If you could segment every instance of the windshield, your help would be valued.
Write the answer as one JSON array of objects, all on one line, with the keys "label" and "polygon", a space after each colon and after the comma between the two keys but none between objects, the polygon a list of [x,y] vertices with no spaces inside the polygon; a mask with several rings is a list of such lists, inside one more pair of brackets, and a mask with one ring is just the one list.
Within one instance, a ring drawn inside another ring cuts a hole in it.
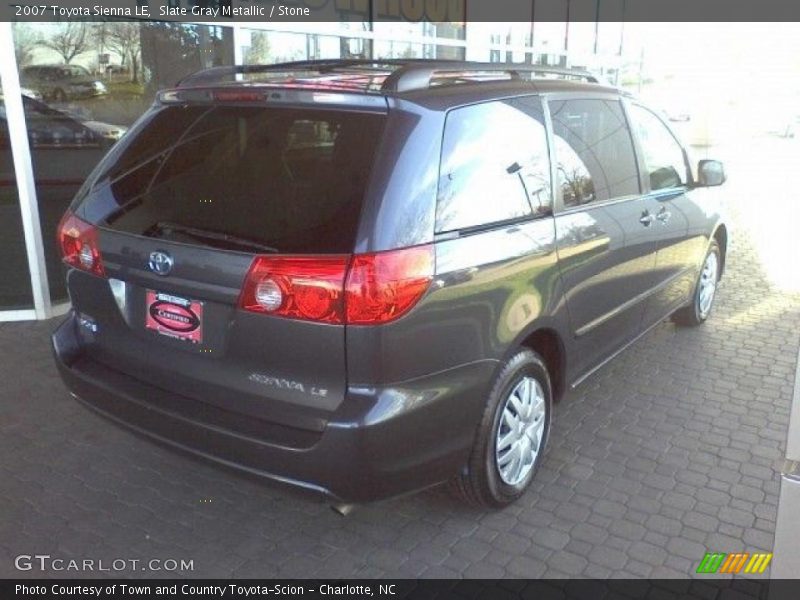
[{"label": "windshield", "polygon": [[101,226],[133,234],[242,251],[272,251],[284,253],[334,253],[351,252],[371,166],[382,132],[385,116],[343,111],[223,106],[176,106],[160,109],[126,146],[102,165],[80,204],[81,214]]}]

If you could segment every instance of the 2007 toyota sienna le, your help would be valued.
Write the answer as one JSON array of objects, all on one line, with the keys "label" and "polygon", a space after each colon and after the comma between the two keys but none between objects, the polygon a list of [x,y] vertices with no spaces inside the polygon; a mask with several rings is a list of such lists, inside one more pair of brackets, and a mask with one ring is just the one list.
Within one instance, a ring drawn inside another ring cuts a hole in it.
[{"label": "2007 toyota sienna le", "polygon": [[52,337],[62,379],[77,398],[103,414],[148,435],[219,462],[326,494],[334,504],[357,503],[404,493],[449,480],[470,501],[495,508],[514,501],[527,489],[546,451],[554,401],[668,315],[685,325],[698,325],[708,318],[725,261],[728,234],[713,187],[726,180],[721,163],[707,159],[694,166],[662,117],[632,97],[585,74],[542,67],[451,62],[339,60],[211,69],[199,72],[167,90],[101,162],[76,197],[58,230],[73,309]]}]

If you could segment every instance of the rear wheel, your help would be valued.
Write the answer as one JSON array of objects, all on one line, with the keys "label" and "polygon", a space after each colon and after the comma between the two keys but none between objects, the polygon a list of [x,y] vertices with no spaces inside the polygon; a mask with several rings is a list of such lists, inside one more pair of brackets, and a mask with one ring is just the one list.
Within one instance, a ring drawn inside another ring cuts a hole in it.
[{"label": "rear wheel", "polygon": [[691,304],[680,309],[673,314],[673,321],[680,325],[691,326],[697,326],[706,321],[712,310],[720,274],[721,255],[719,247],[716,241],[712,241],[702,267],[695,288]]},{"label": "rear wheel", "polygon": [[548,372],[542,359],[531,350],[521,350],[507,362],[493,383],[486,409],[478,429],[470,458],[464,471],[454,479],[454,487],[461,497],[473,504],[488,507],[502,507],[519,498],[530,484],[542,460],[549,433],[552,404],[552,389]]}]

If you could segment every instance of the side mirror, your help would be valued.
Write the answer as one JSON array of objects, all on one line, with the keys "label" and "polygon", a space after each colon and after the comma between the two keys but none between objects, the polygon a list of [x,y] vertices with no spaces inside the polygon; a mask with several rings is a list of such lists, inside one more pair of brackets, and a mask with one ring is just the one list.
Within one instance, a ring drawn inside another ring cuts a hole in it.
[{"label": "side mirror", "polygon": [[698,187],[705,187],[718,186],[726,182],[726,177],[723,164],[719,161],[713,160],[700,160],[698,164]]}]

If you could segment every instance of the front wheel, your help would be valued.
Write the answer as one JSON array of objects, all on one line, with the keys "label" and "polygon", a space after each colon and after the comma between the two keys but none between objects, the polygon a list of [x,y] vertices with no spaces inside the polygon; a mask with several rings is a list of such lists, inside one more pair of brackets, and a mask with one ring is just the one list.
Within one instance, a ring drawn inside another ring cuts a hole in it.
[{"label": "front wheel", "polygon": [[673,316],[673,321],[680,325],[691,326],[698,326],[706,321],[711,312],[716,294],[716,290],[720,275],[721,254],[717,241],[712,241],[702,267],[694,292],[691,304],[676,311]]},{"label": "front wheel", "polygon": [[458,494],[470,503],[486,507],[501,507],[509,504],[521,496],[529,486],[541,462],[549,435],[552,406],[552,387],[545,364],[537,354],[529,350],[521,350],[507,361],[493,383],[485,411],[477,432],[470,458],[463,472],[456,477],[453,483]]}]

